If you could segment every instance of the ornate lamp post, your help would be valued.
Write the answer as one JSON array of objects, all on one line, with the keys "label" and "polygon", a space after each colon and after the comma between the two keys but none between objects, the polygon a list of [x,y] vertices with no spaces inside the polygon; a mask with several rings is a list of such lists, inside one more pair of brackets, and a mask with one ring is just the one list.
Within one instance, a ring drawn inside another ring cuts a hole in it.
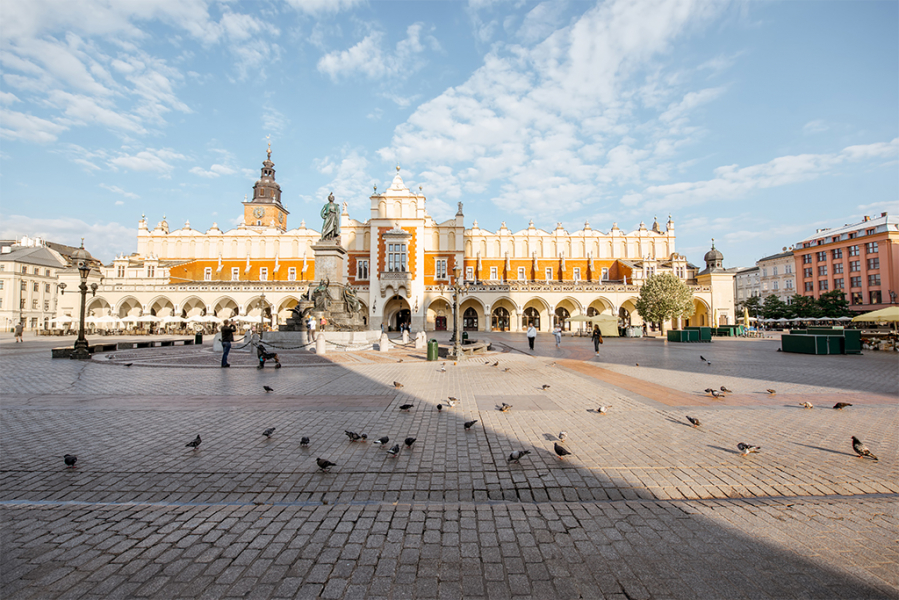
[{"label": "ornate lamp post", "polygon": [[[90,359],[91,357],[88,347],[88,343],[85,337],[85,324],[86,296],[88,288],[87,281],[91,271],[90,256],[84,249],[82,237],[82,242],[81,246],[72,256],[75,260],[79,273],[81,282],[79,288],[81,295],[81,300],[79,330],[78,338],[75,343],[73,351],[71,355],[71,359]],[[98,285],[94,283],[90,286],[93,298],[95,295]]]},{"label": "ornate lamp post", "polygon": [[260,299],[260,325],[259,336],[261,341],[264,331],[264,324],[265,316],[264,311],[266,306],[265,295],[263,290]]},{"label": "ornate lamp post", "polygon": [[462,350],[461,303],[461,296],[468,292],[469,285],[460,283],[461,267],[457,265],[453,268],[454,278],[453,284],[449,287],[453,291],[454,329],[452,340],[454,344],[452,351],[452,357],[456,360],[460,360],[464,358],[464,354]]}]

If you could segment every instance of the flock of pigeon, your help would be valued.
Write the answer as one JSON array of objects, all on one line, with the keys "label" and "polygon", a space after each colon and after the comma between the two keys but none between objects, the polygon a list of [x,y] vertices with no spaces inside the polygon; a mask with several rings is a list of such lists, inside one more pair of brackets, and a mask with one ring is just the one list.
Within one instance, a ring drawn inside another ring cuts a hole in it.
[{"label": "flock of pigeon", "polygon": [[[877,462],[878,459],[861,440],[852,435],[852,447],[858,458],[869,458]],[[559,441],[554,443],[554,451],[560,460],[573,453],[560,443],[565,441],[567,434],[563,431],[558,434]],[[739,442],[737,448],[742,456],[760,452],[760,446]],[[524,457],[530,454],[530,450],[515,450],[508,455],[507,462],[517,464]],[[734,393],[722,385],[719,390],[708,388],[703,391],[716,399],[726,397],[727,393]],[[453,408],[460,402],[458,398],[449,396],[445,404],[438,403],[435,409],[439,412]],[[367,442],[367,434],[344,430],[350,442]],[[328,472],[337,464],[319,457],[315,460],[320,471]],[[77,456],[70,454],[64,454],[64,462],[67,468],[76,468]],[[387,455],[396,458],[400,453],[401,447],[398,442],[387,450]],[[192,441],[188,442],[185,446],[196,450],[202,442],[199,433]],[[695,429],[703,426],[698,418],[687,415],[686,419]],[[387,435],[373,441],[373,445],[386,446],[390,440]],[[416,441],[416,437],[406,437],[403,445],[410,451]],[[504,402],[498,408],[498,412],[509,413],[513,405]],[[464,430],[469,431],[479,421],[475,419],[463,423]],[[604,416],[611,406],[600,405],[594,412]],[[843,402],[838,402],[832,407],[837,411],[853,405]],[[309,437],[303,436],[300,443],[301,448],[308,448],[311,442]],[[399,406],[400,411],[407,412],[414,408],[414,404],[406,403]],[[269,439],[274,433],[276,428],[271,427],[264,430],[262,435]],[[805,409],[814,409],[813,405],[807,401],[799,404]],[[486,364],[497,369],[500,364],[498,360],[493,362],[487,360]],[[393,384],[396,389],[402,389],[405,385],[395,380]],[[267,394],[275,391],[269,385],[262,386]],[[770,397],[776,395],[776,389],[766,389]],[[700,360],[709,365],[713,363],[701,355]],[[446,372],[446,363],[443,362],[439,371]],[[544,391],[551,387],[545,384],[540,387]],[[505,368],[503,372],[509,372],[511,368]],[[404,362],[400,358],[397,362]],[[555,366],[554,362],[548,366]]]}]

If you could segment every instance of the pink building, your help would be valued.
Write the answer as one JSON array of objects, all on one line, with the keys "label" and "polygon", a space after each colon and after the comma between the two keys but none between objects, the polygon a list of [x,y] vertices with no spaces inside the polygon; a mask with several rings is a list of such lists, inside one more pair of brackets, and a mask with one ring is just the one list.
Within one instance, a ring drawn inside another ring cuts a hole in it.
[{"label": "pink building", "polygon": [[798,294],[818,298],[821,294],[837,289],[844,293],[853,311],[866,312],[879,309],[897,303],[899,291],[899,218],[890,216],[885,212],[874,218],[866,216],[863,221],[836,228],[820,229],[813,235],[797,243],[794,250]]}]

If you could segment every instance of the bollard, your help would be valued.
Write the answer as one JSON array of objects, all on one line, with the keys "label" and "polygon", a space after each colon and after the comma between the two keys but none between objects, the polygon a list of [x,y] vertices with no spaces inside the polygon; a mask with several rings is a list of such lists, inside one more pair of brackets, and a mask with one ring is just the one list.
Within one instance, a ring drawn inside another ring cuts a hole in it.
[{"label": "bollard", "polygon": [[408,331],[404,329],[402,333],[402,341],[405,345],[409,343],[409,333]]},{"label": "bollard", "polygon": [[316,354],[321,356],[326,354],[326,341],[323,332],[319,332],[316,338]]},{"label": "bollard", "polygon": [[379,348],[380,352],[388,352],[390,348],[389,347],[389,342],[388,337],[386,333],[382,333],[380,339],[379,344]]},{"label": "bollard", "polygon": [[423,331],[416,334],[415,341],[415,349],[424,349],[426,346],[426,336]]}]

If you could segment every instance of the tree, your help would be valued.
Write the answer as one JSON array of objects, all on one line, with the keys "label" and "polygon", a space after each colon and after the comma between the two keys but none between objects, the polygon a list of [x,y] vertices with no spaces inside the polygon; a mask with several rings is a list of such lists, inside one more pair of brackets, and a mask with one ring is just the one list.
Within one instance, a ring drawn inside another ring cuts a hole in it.
[{"label": "tree", "polygon": [[639,297],[635,304],[637,311],[644,321],[660,323],[661,330],[664,335],[664,321],[684,316],[689,316],[693,314],[694,308],[692,291],[681,279],[671,273],[661,273],[649,277],[641,288]]},{"label": "tree", "polygon": [[787,312],[787,305],[775,295],[771,294],[765,298],[762,308],[762,313],[765,319],[777,319],[785,317]]},{"label": "tree", "polygon": [[839,290],[832,290],[821,295],[818,299],[817,304],[823,312],[824,317],[833,318],[852,315],[849,309],[849,302],[846,300],[845,293]]},{"label": "tree", "polygon": [[754,296],[742,301],[738,305],[739,313],[742,313],[744,309],[747,309],[750,316],[753,317],[759,317],[763,310],[761,297]]},{"label": "tree", "polygon": [[823,311],[814,298],[809,296],[804,296],[796,293],[792,298],[792,303],[790,307],[792,314],[798,318],[815,318],[823,316]]}]

